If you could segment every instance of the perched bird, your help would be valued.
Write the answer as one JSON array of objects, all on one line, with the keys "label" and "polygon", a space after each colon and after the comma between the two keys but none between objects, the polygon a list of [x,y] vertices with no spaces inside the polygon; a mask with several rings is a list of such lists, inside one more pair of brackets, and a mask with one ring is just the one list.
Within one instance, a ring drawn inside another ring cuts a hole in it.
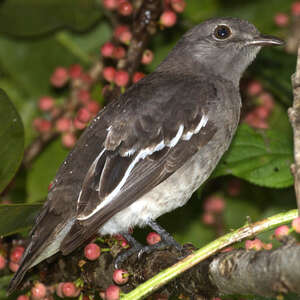
[{"label": "perched bird", "polygon": [[30,242],[25,252],[18,270],[10,283],[9,292],[14,291],[20,284],[27,270],[59,251],[68,254],[96,234],[112,234],[123,233],[133,242],[127,233],[130,227],[148,225],[163,234],[163,240],[172,242],[172,238],[154,222],[156,218],[185,204],[194,192],[210,175],[221,157],[229,146],[239,121],[241,104],[239,89],[239,81],[244,70],[252,62],[262,46],[281,45],[282,41],[274,37],[261,35],[255,26],[244,20],[233,18],[214,18],[197,25],[186,33],[156,70],[132,86],[118,99],[107,105],[89,125],[58,171],[45,203],[31,232]]}]

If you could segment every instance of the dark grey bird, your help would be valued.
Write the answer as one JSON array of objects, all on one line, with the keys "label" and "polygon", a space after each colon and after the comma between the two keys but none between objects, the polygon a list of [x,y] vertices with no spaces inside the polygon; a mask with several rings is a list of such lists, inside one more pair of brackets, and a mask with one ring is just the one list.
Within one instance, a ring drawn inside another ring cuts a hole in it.
[{"label": "dark grey bird", "polygon": [[[20,284],[27,270],[59,251],[67,255],[97,233],[101,235],[123,233],[128,237],[128,229],[137,226],[150,226],[156,230],[164,233],[154,221],[160,216],[185,204],[197,188],[209,177],[223,154],[228,148],[239,122],[241,103],[239,88],[239,82],[243,72],[254,59],[262,46],[281,45],[282,41],[274,37],[261,35],[255,26],[246,21],[235,18],[216,18],[205,21],[187,32],[155,71],[132,86],[115,101],[106,106],[90,124],[58,171],[45,203],[31,232],[30,241],[17,272],[10,283],[9,292],[14,291]],[[162,240],[171,240],[166,233]]]}]

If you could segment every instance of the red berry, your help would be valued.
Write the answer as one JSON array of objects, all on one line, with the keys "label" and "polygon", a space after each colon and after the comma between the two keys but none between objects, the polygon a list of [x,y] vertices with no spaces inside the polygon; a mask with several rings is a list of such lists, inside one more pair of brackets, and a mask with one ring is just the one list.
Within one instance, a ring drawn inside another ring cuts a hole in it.
[{"label": "red berry", "polygon": [[135,72],[132,79],[133,83],[139,82],[138,81],[146,76],[144,73],[140,72]]},{"label": "red berry", "polygon": [[157,233],[155,232],[151,232],[147,235],[146,240],[149,245],[152,245],[157,243],[161,241],[161,236]]},{"label": "red berry", "polygon": [[86,258],[90,260],[94,260],[98,259],[101,253],[101,249],[100,248],[97,244],[93,243],[89,243],[84,249],[84,253]]},{"label": "red berry", "polygon": [[111,10],[115,10],[117,7],[117,0],[102,0],[103,5],[106,9]]},{"label": "red berry", "polygon": [[45,297],[46,295],[47,290],[46,289],[45,285],[41,283],[37,282],[32,288],[31,290],[31,294],[34,299],[41,299]]},{"label": "red berry", "polygon": [[62,137],[62,143],[65,147],[70,148],[74,147],[76,143],[76,136],[72,133],[65,133]]},{"label": "red berry", "polygon": [[86,109],[88,108],[82,108],[78,110],[77,115],[78,116],[76,116],[79,121],[85,123],[89,121],[91,117],[91,113]]},{"label": "red berry", "polygon": [[81,103],[85,104],[89,102],[91,95],[90,97],[90,92],[86,90],[83,89],[79,91],[77,96]]},{"label": "red berry", "polygon": [[186,2],[183,0],[171,0],[171,5],[173,10],[177,13],[182,13],[184,10],[186,6]]},{"label": "red berry", "polygon": [[55,101],[52,97],[46,96],[42,97],[41,97],[38,102],[39,109],[42,111],[49,111],[53,108]]},{"label": "red berry", "polygon": [[25,295],[19,295],[17,299],[18,300],[30,300],[29,296]]},{"label": "red berry", "polygon": [[100,109],[100,104],[97,102],[93,100],[92,100],[90,101],[86,104],[86,106],[87,110],[92,114],[94,115],[98,113]]},{"label": "red berry", "polygon": [[285,27],[287,26],[289,22],[289,18],[287,14],[283,13],[277,13],[274,17],[274,21],[277,26],[280,27]]},{"label": "red berry", "polygon": [[127,71],[119,70],[117,72],[116,70],[115,77],[115,82],[117,86],[124,87],[128,84],[129,79],[129,75]]},{"label": "red berry", "polygon": [[118,10],[119,13],[124,16],[128,16],[132,14],[133,10],[133,7],[131,3],[127,1],[125,1],[119,5]]},{"label": "red berry", "polygon": [[121,269],[116,269],[113,274],[113,279],[116,284],[121,285],[122,285],[128,282],[129,277],[129,273],[125,270]]},{"label": "red berry", "polygon": [[225,199],[222,197],[217,195],[213,195],[211,196],[210,196],[206,199],[204,204],[204,208],[206,212],[215,213],[219,214],[223,212],[225,208]]},{"label": "red berry", "polygon": [[262,241],[258,239],[253,239],[255,240],[246,240],[245,244],[245,248],[248,250],[252,249],[258,251],[262,249],[263,245]]},{"label": "red berry", "polygon": [[247,87],[247,94],[250,96],[255,96],[262,92],[263,90],[263,88],[260,82],[256,80],[252,80],[251,83],[250,81]]},{"label": "red berry", "polygon": [[270,113],[270,111],[264,106],[261,106],[257,107],[251,112],[255,115],[260,119],[263,120],[267,119]]},{"label": "red berry", "polygon": [[6,266],[7,262],[4,256],[0,254],[0,270],[3,270]]},{"label": "red berry", "polygon": [[14,262],[9,262],[9,269],[13,272],[15,273],[15,271],[16,273],[19,267],[19,264]]},{"label": "red berry", "polygon": [[202,218],[202,222],[207,225],[211,225],[215,224],[215,217],[212,213],[208,212],[207,212],[203,214]]},{"label": "red berry", "polygon": [[114,52],[115,48],[114,44],[110,42],[106,42],[101,48],[101,53],[103,57],[112,57]]},{"label": "red berry", "polygon": [[122,33],[127,32],[129,32],[130,31],[128,26],[124,25],[120,25],[116,27],[114,31],[114,37],[119,40]]},{"label": "red berry", "polygon": [[57,67],[54,71],[52,75],[51,76],[50,80],[51,84],[55,87],[60,87],[64,86],[67,82],[69,78],[69,75],[67,69],[62,67]]},{"label": "red berry", "polygon": [[280,239],[284,236],[285,236],[289,234],[289,227],[286,225],[282,225],[275,229],[274,233],[276,238],[279,239]]},{"label": "red berry", "polygon": [[25,250],[23,246],[17,246],[11,251],[10,256],[10,261],[11,261],[15,263],[19,263],[23,255],[24,251]]},{"label": "red berry", "polygon": [[36,118],[33,122],[34,128],[38,131],[42,133],[45,133],[50,131],[52,126],[51,122],[48,120],[40,118]]},{"label": "red berry", "polygon": [[300,217],[298,217],[292,221],[292,228],[296,231],[294,232],[300,233]]},{"label": "red berry", "polygon": [[56,122],[56,128],[58,132],[65,132],[69,130],[70,130],[70,129],[72,125],[72,123],[71,119],[70,119],[66,117],[63,117],[59,119]]},{"label": "red berry", "polygon": [[141,63],[146,65],[151,63],[154,57],[154,55],[152,51],[148,49],[144,51],[142,56]]},{"label": "red berry", "polygon": [[118,286],[114,285],[110,285],[106,290],[105,293],[105,299],[108,300],[118,300],[120,297],[120,288]]},{"label": "red berry", "polygon": [[167,27],[171,27],[175,25],[177,21],[177,17],[175,13],[174,12],[170,10],[165,10],[160,17],[160,22],[163,26]]},{"label": "red berry", "polygon": [[115,77],[116,71],[114,67],[105,67],[102,72],[102,74],[105,80],[107,80],[109,82],[113,82]]},{"label": "red berry", "polygon": [[300,14],[300,1],[296,1],[298,2],[294,2],[291,7],[292,15],[297,16],[299,16]]},{"label": "red berry", "polygon": [[86,127],[86,123],[79,121],[76,117],[73,121],[73,124],[75,128],[81,130],[85,128]]},{"label": "red berry", "polygon": [[80,293],[80,289],[77,288],[73,282],[65,282],[64,284],[63,282],[61,289],[62,287],[62,292],[65,297],[77,297]]},{"label": "red berry", "polygon": [[76,64],[69,66],[69,74],[72,79],[76,79],[80,78],[80,77],[82,73],[82,69],[81,65],[77,64]]},{"label": "red berry", "polygon": [[118,46],[117,48],[116,46],[113,52],[113,57],[118,60],[124,58],[126,54],[126,53],[125,49],[121,46]]}]

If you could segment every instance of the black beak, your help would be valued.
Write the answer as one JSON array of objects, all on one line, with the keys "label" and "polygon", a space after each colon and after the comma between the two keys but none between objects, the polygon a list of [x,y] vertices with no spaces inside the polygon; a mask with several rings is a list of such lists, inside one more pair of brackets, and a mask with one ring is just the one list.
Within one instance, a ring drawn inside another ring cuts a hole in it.
[{"label": "black beak", "polygon": [[280,39],[270,35],[261,35],[257,37],[252,39],[252,40],[247,41],[246,45],[261,46],[277,46],[284,45],[284,41]]}]

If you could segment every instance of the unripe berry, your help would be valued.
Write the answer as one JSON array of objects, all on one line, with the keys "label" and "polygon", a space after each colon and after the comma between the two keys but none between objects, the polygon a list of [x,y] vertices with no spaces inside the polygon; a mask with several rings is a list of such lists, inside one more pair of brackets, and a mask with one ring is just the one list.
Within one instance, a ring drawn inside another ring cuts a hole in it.
[{"label": "unripe berry", "polygon": [[277,13],[274,17],[274,21],[277,26],[280,27],[285,27],[287,26],[289,22],[289,18],[287,14],[283,13]]},{"label": "unripe berry", "polygon": [[77,64],[76,64],[69,66],[69,74],[72,79],[76,79],[80,78],[80,77],[82,73],[82,69],[81,65]]},{"label": "unripe berry", "polygon": [[76,137],[73,133],[69,132],[70,133],[66,133],[62,136],[61,140],[62,138],[62,144],[67,148],[71,148],[75,146],[76,142]]},{"label": "unripe berry", "polygon": [[177,17],[175,13],[174,12],[170,10],[165,10],[160,17],[160,22],[163,26],[167,27],[171,27],[175,25],[177,21]]},{"label": "unripe berry", "polygon": [[13,272],[15,273],[15,271],[16,273],[19,267],[19,264],[11,261],[10,263],[9,261],[9,269]]},{"label": "unripe berry", "polygon": [[53,108],[55,101],[52,97],[46,96],[42,97],[41,97],[38,102],[39,109],[42,111],[49,111]]},{"label": "unripe berry", "polygon": [[121,285],[122,285],[128,282],[129,277],[129,273],[125,270],[121,269],[116,269],[113,274],[113,279],[116,284]]},{"label": "unripe berry", "polygon": [[146,49],[143,53],[141,61],[141,63],[147,65],[151,63],[154,57],[154,55],[152,51],[148,49]]},{"label": "unripe berry", "polygon": [[65,297],[73,297],[71,298],[77,297],[80,293],[80,289],[77,288],[73,282],[66,282],[62,284],[62,292]]},{"label": "unripe berry", "polygon": [[171,0],[171,6],[173,10],[177,13],[182,13],[184,10],[186,6],[186,2],[183,0]]},{"label": "unripe berry", "polygon": [[43,299],[46,295],[46,288],[44,284],[37,282],[32,288],[31,290],[31,294],[34,299]]},{"label": "unripe berry", "polygon": [[90,92],[86,90],[82,89],[78,92],[78,95],[77,96],[81,103],[85,104],[89,102],[91,97],[90,94]]},{"label": "unripe berry", "polygon": [[115,48],[114,44],[110,42],[106,42],[101,48],[101,53],[103,57],[112,57],[114,52]]},{"label": "unripe berry", "polygon": [[161,241],[161,237],[158,233],[154,232],[151,232],[147,235],[146,240],[148,245],[152,245],[157,243]]},{"label": "unripe berry", "polygon": [[102,72],[103,78],[109,82],[113,82],[115,77],[116,71],[114,67],[105,67]]},{"label": "unripe berry", "polygon": [[3,270],[6,266],[7,262],[5,258],[1,253],[0,256],[0,270]]},{"label": "unripe berry", "polygon": [[289,233],[289,227],[286,225],[282,225],[275,229],[274,233],[276,238],[278,239],[282,239],[281,238],[288,235]]},{"label": "unripe berry", "polygon": [[93,100],[92,100],[90,101],[86,104],[86,106],[87,110],[92,114],[94,115],[98,113],[100,109],[100,104],[97,102]]},{"label": "unripe berry", "polygon": [[225,208],[225,199],[222,197],[217,195],[213,195],[211,196],[210,196],[206,199],[204,204],[204,208],[206,212],[215,213],[219,214],[223,212]]},{"label": "unripe berry", "polygon": [[263,88],[260,82],[256,80],[252,80],[251,83],[250,81],[247,87],[247,94],[250,96],[255,96],[262,92],[263,90]]},{"label": "unripe berry", "polygon": [[296,16],[300,16],[300,1],[297,1],[293,3],[291,7],[292,15]]},{"label": "unripe berry", "polygon": [[300,217],[298,217],[292,221],[292,228],[296,231],[294,232],[300,233]]},{"label": "unripe berry", "polygon": [[122,70],[118,70],[117,72],[116,70],[115,77],[115,82],[117,86],[124,87],[128,84],[129,79],[129,75],[128,72]]},{"label": "unripe berry", "polygon": [[23,246],[17,246],[11,251],[10,256],[10,261],[11,261],[15,263],[19,263],[23,255],[24,251],[25,250]]},{"label": "unripe berry", "polygon": [[59,132],[65,132],[69,130],[70,130],[71,126],[72,126],[72,122],[71,119],[70,119],[66,117],[63,117],[59,119],[56,122],[56,130]]},{"label": "unripe berry", "polygon": [[98,259],[101,253],[101,249],[100,248],[97,244],[93,243],[89,243],[84,249],[84,253],[86,258],[90,260],[94,260]]},{"label": "unripe berry", "polygon": [[105,293],[105,299],[108,300],[118,300],[120,297],[120,288],[118,286],[114,285],[110,285],[106,290]]},{"label": "unripe berry", "polygon": [[118,60],[121,59],[125,57],[126,53],[125,49],[121,46],[117,46],[119,47],[115,47],[115,48],[112,55],[114,56],[112,57]]},{"label": "unripe berry", "polygon": [[127,16],[131,15],[133,11],[133,7],[131,3],[127,1],[125,1],[119,5],[118,10],[119,14],[124,15],[122,16]]},{"label": "unripe berry", "polygon": [[52,75],[51,76],[50,81],[53,86],[56,87],[60,88],[60,87],[64,86],[67,82],[69,78],[69,75],[67,69],[62,67],[57,67],[54,71]]},{"label": "unripe berry", "polygon": [[30,300],[29,296],[25,295],[19,295],[17,299],[18,300]]},{"label": "unripe berry", "polygon": [[133,83],[139,82],[138,81],[146,76],[144,73],[140,72],[135,72],[132,79]]},{"label": "unripe berry", "polygon": [[117,0],[102,0],[103,5],[106,9],[111,10],[115,10],[117,8],[118,4],[117,5]]}]

